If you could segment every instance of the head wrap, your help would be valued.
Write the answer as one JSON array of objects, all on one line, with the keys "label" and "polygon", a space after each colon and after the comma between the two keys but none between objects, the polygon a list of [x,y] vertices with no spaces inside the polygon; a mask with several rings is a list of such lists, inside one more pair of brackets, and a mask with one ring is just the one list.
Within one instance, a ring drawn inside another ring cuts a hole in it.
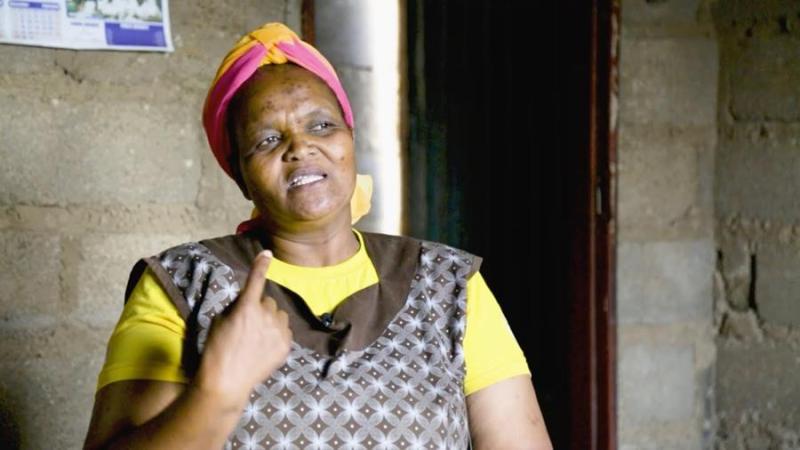
[{"label": "head wrap", "polygon": [[[278,23],[268,23],[252,31],[240,39],[223,60],[206,97],[203,113],[203,122],[209,144],[218,163],[227,174],[234,178],[231,162],[232,151],[227,130],[227,115],[228,105],[236,93],[249,78],[261,67],[268,64],[283,64],[291,62],[313,73],[323,80],[334,93],[341,107],[346,124],[353,130],[354,125],[352,111],[346,94],[332,66],[321,53],[309,44],[303,41],[285,25]],[[352,224],[369,212],[372,190],[372,180],[370,176],[358,174],[356,182],[356,186],[351,202]],[[237,232],[243,232],[256,227],[258,211],[254,211],[253,218],[239,225]]]}]

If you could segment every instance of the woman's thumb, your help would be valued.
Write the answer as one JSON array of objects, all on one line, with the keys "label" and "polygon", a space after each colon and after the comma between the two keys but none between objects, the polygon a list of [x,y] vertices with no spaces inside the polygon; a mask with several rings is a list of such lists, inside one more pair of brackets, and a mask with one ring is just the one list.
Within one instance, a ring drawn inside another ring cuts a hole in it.
[{"label": "woman's thumb", "polygon": [[272,252],[269,250],[264,250],[255,257],[244,288],[240,296],[240,300],[247,302],[256,302],[260,301],[263,294],[264,287],[266,282],[266,273],[272,258]]}]

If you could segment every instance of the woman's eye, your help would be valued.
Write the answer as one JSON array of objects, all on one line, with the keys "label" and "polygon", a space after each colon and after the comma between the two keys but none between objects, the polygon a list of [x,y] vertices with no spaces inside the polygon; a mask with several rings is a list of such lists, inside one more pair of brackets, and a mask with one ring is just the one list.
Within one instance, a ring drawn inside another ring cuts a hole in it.
[{"label": "woman's eye", "polygon": [[315,124],[312,126],[312,130],[318,131],[322,131],[327,129],[333,127],[333,123],[329,122],[326,122],[322,121],[324,122],[319,122]]},{"label": "woman's eye", "polygon": [[260,149],[271,146],[275,144],[280,140],[279,136],[272,135],[274,136],[269,136],[261,141],[256,145],[256,148]]}]

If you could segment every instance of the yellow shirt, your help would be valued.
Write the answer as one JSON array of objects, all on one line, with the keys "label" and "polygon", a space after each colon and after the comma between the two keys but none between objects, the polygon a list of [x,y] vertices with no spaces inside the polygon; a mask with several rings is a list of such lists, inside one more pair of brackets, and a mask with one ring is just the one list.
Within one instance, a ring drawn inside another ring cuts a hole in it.
[{"label": "yellow shirt", "polygon": [[[105,363],[98,377],[97,390],[115,381],[143,379],[187,383],[188,379],[181,367],[181,356],[186,326],[178,311],[151,271],[146,270],[131,293],[109,341]],[[467,303],[464,342],[465,371],[464,390],[467,395],[504,379],[517,375],[530,374],[526,360],[495,298],[478,271],[467,282]],[[315,315],[331,312],[339,303],[354,293],[378,282],[378,275],[366,252],[361,234],[356,231],[360,244],[358,252],[347,260],[334,266],[318,267],[305,267],[292,265],[274,258],[266,274],[267,278],[295,292],[305,300]]]}]

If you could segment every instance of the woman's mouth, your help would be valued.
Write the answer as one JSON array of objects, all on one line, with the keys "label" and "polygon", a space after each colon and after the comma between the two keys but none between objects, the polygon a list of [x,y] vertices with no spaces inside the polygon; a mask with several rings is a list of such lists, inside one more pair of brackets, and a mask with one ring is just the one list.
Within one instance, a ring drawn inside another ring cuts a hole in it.
[{"label": "woman's mouth", "polygon": [[325,179],[326,177],[325,175],[312,174],[308,175],[304,175],[296,176],[291,179],[289,183],[289,189],[292,189],[311,184],[318,182]]}]

